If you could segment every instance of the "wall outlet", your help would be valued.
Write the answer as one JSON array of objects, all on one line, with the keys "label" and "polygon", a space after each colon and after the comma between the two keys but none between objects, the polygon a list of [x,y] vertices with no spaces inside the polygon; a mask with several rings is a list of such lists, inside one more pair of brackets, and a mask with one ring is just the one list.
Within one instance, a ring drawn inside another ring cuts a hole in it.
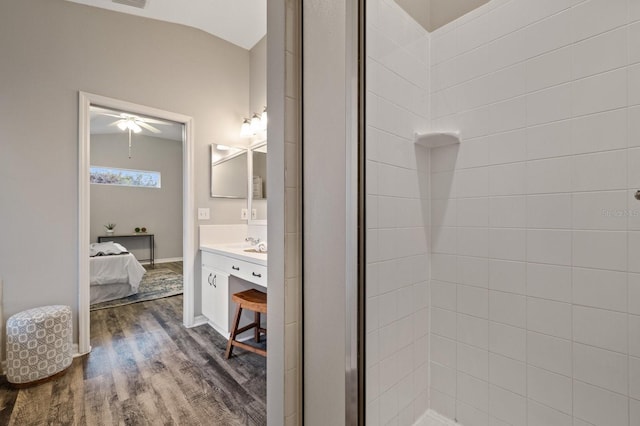
[{"label": "wall outlet", "polygon": [[241,220],[247,220],[248,218],[248,210],[247,208],[243,208],[242,210],[241,208],[241,217],[240,215]]},{"label": "wall outlet", "polygon": [[251,219],[253,220],[257,219],[257,211],[256,209],[252,209],[251,212]]},{"label": "wall outlet", "polygon": [[198,208],[198,220],[206,220],[210,219],[210,209],[208,208]]}]

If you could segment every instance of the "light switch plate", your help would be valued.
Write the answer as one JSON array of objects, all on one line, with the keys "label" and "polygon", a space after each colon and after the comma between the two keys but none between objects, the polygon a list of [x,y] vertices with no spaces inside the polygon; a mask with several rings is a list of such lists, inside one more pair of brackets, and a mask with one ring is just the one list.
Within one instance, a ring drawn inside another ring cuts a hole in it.
[{"label": "light switch plate", "polygon": [[208,208],[198,208],[198,219],[201,220],[206,220],[210,219],[210,209]]},{"label": "light switch plate", "polygon": [[241,208],[241,220],[247,220],[248,218],[248,210],[247,208],[243,208],[242,210]]}]

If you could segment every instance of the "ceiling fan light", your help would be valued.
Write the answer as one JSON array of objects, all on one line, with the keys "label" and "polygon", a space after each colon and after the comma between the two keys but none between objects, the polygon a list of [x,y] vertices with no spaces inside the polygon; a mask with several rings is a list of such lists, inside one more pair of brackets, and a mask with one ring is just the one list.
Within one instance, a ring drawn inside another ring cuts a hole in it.
[{"label": "ceiling fan light", "polygon": [[130,129],[134,131],[134,133],[139,133],[143,130],[142,129],[138,124],[133,121],[129,121],[129,123],[128,125]]},{"label": "ceiling fan light", "polygon": [[124,131],[128,129],[128,124],[125,120],[121,120],[117,123],[117,127],[122,131]]}]

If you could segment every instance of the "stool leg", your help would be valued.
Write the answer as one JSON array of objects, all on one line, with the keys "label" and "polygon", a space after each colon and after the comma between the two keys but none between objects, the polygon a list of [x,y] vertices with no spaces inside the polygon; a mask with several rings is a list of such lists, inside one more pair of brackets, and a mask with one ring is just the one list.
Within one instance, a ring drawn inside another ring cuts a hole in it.
[{"label": "stool leg", "polygon": [[228,360],[232,353],[233,344],[233,340],[234,342],[236,336],[240,320],[242,309],[238,303],[236,310],[232,331],[228,341],[225,357]]},{"label": "stool leg", "polygon": [[255,341],[258,343],[260,343],[260,313],[256,311],[254,316],[256,325],[255,332]]}]

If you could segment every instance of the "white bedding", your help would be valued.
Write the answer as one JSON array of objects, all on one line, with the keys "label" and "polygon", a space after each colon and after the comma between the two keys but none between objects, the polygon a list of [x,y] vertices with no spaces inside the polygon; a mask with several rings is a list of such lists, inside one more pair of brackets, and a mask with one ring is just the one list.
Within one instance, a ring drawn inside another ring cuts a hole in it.
[{"label": "white bedding", "polygon": [[137,293],[139,285],[145,272],[144,268],[131,253],[118,255],[90,257],[90,274],[91,304],[128,296]]}]

